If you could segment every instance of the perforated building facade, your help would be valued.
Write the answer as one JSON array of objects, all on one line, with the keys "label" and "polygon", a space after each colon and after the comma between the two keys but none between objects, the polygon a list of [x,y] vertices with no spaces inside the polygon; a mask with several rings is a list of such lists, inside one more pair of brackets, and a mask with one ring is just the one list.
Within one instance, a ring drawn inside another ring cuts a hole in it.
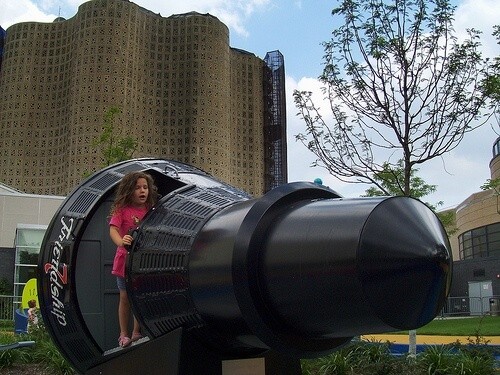
[{"label": "perforated building facade", "polygon": [[[165,18],[124,0],[94,0],[82,4],[75,16],[67,20],[59,18],[52,23],[31,22],[15,24],[7,29],[0,76],[0,181],[28,193],[65,195],[81,182],[84,176],[103,167],[102,150],[95,146],[96,139],[102,134],[105,114],[112,108],[119,108],[121,112],[115,117],[114,125],[117,135],[132,137],[139,145],[132,157],[158,157],[169,158],[194,165],[235,186],[258,196],[273,187],[271,181],[286,182],[286,157],[275,161],[272,154],[286,154],[286,136],[280,145],[266,138],[265,130],[271,118],[274,83],[269,81],[269,65],[252,53],[230,48],[228,28],[214,16],[194,12]],[[272,179],[266,178],[269,173],[281,173]],[[265,153],[268,147],[282,149]]]}]

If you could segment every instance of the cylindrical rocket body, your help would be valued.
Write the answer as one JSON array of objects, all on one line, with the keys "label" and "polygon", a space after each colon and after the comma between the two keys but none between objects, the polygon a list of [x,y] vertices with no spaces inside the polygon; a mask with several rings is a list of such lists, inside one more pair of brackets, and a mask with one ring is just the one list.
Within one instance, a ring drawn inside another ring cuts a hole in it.
[{"label": "cylindrical rocket body", "polygon": [[279,219],[269,232],[261,262],[261,285],[267,301],[287,325],[306,335],[316,335],[328,337],[356,336],[368,332],[374,333],[416,328],[432,320],[439,311],[450,281],[448,246],[446,234],[432,212],[421,203],[409,198],[397,197],[381,199],[357,199],[351,200],[337,199],[316,201],[298,206]]},{"label": "cylindrical rocket body", "polygon": [[[252,342],[256,346],[281,346],[284,351],[297,351],[306,354],[316,349],[322,352],[324,343],[368,333],[376,333],[415,328],[427,323],[439,312],[449,287],[451,276],[451,261],[447,236],[437,218],[422,202],[405,197],[358,199],[329,198],[325,199],[293,198],[283,203],[287,193],[262,205],[258,200],[239,202],[217,213],[200,230],[191,249],[189,268],[191,291],[196,310],[216,331],[245,343]],[[249,339],[255,333],[258,340]]]}]

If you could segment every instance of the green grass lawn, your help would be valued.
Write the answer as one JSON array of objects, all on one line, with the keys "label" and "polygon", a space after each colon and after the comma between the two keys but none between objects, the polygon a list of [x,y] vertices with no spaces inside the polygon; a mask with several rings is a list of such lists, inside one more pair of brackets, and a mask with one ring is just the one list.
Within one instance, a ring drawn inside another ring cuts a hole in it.
[{"label": "green grass lawn", "polygon": [[[449,318],[436,318],[428,324],[418,329],[416,334],[425,335],[459,336],[500,336],[500,316],[483,316],[485,317]],[[405,334],[409,333],[406,331],[396,332],[398,333]]]}]

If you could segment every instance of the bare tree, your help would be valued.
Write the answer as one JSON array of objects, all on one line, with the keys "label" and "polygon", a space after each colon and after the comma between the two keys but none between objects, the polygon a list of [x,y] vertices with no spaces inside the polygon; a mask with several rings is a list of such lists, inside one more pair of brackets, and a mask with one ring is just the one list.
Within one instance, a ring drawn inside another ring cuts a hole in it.
[{"label": "bare tree", "polygon": [[[448,0],[375,0],[363,1],[343,0],[331,15],[343,17],[343,24],[332,32],[332,39],[324,44],[324,70],[319,78],[324,86],[323,94],[330,105],[333,120],[327,120],[314,102],[311,92],[294,92],[295,103],[306,124],[307,131],[295,137],[303,143],[317,156],[315,166],[323,167],[341,181],[373,184],[389,195],[383,181],[372,176],[391,176],[387,183],[395,184],[402,195],[411,196],[410,182],[413,168],[456,148],[467,133],[484,124],[493,112],[487,105],[487,94],[481,89],[489,66],[489,62],[481,57],[479,31],[468,30],[468,40],[458,43],[452,27],[454,8]],[[401,175],[401,162],[404,171]]]}]

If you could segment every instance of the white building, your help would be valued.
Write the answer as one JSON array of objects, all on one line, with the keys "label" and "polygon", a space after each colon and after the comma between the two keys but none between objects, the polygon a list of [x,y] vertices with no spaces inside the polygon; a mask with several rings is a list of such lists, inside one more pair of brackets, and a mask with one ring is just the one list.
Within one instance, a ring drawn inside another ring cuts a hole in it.
[{"label": "white building", "polygon": [[14,295],[21,295],[23,287],[27,280],[36,276],[36,269],[39,250],[46,228],[65,197],[26,194],[0,183],[0,278],[14,285]]}]

